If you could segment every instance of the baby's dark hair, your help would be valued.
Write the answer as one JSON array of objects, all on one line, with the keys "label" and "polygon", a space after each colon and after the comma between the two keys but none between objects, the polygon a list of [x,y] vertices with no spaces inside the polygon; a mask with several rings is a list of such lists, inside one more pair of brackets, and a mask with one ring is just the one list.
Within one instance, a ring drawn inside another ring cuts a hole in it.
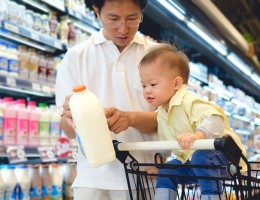
[{"label": "baby's dark hair", "polygon": [[[94,4],[100,11],[103,6],[105,2],[106,1],[110,1],[112,0],[91,0],[92,7]],[[140,5],[141,10],[143,10],[146,6],[148,0],[132,0],[139,5]]]},{"label": "baby's dark hair", "polygon": [[179,49],[174,45],[167,43],[162,43],[157,45],[148,52],[142,59],[139,64],[139,68],[141,68],[145,66],[149,66],[149,63],[155,62],[158,58],[161,58],[161,65],[167,67],[177,69],[180,74],[183,80],[184,84],[187,84],[188,82],[190,72],[189,63],[189,59],[185,53],[181,50],[177,50]]}]

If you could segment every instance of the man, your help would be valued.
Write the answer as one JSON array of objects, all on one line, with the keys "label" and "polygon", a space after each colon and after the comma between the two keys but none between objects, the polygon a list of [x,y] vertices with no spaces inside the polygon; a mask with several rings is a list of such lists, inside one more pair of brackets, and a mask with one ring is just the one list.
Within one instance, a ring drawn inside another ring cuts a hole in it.
[{"label": "man", "polygon": [[[68,137],[75,138],[74,126],[69,108],[69,100],[74,86],[81,84],[85,84],[89,91],[93,92],[99,99],[104,108],[110,130],[112,131],[112,138],[122,142],[138,142],[155,139],[153,134],[157,129],[156,114],[153,107],[148,104],[143,97],[138,70],[138,63],[148,50],[155,45],[155,44],[137,33],[139,25],[142,21],[142,10],[145,6],[147,0],[99,0],[93,2],[93,8],[96,14],[104,26],[98,33],[92,35],[90,39],[69,49],[62,61],[58,69],[56,85],[56,103],[62,116],[61,126]],[[93,199],[94,200],[120,200],[129,199],[129,194],[123,165],[117,160],[97,168],[90,168],[86,160],[80,151],[78,151],[77,166],[77,176],[73,184],[74,194],[74,199],[79,200]],[[132,153],[139,162],[150,162],[151,156],[146,152],[136,152]]]}]

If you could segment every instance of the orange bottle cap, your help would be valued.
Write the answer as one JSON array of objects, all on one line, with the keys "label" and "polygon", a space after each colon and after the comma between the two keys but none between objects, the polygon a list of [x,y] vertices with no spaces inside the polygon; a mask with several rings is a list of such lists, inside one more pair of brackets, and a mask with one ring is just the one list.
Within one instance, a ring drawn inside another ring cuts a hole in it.
[{"label": "orange bottle cap", "polygon": [[81,92],[85,90],[86,90],[86,86],[84,85],[77,85],[79,86],[75,86],[73,89],[73,92],[78,93],[76,92]]}]

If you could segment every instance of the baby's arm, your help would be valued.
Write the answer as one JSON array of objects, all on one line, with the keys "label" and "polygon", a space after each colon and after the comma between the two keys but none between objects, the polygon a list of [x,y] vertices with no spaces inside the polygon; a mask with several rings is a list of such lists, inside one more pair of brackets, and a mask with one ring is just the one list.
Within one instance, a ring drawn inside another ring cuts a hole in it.
[{"label": "baby's arm", "polygon": [[177,137],[177,140],[179,144],[182,148],[186,150],[190,148],[196,139],[208,139],[215,138],[221,136],[224,132],[224,123],[222,117],[218,115],[210,115],[212,116],[205,117],[205,118],[199,125],[196,130],[195,134],[193,133],[188,133],[190,132],[183,133]]}]

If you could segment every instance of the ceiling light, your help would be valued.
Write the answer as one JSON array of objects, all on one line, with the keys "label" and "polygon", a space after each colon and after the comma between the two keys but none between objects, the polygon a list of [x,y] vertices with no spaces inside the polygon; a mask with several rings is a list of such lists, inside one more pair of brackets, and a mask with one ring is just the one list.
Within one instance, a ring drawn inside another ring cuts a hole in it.
[{"label": "ceiling light", "polygon": [[182,12],[183,11],[178,10],[180,9],[175,8],[173,2],[169,3],[168,1],[164,0],[156,0],[167,9],[179,19],[182,21],[186,20],[185,19],[185,17]]},{"label": "ceiling light", "polygon": [[250,69],[249,68],[238,56],[233,53],[230,53],[227,57],[227,59],[231,62],[239,69],[248,76],[252,76],[250,75],[252,74]]},{"label": "ceiling light", "polygon": [[225,46],[216,40],[213,39],[194,23],[196,22],[188,22],[187,24],[190,29],[191,29],[199,36],[207,42],[215,49],[220,53],[225,56],[227,55],[227,50]]}]

